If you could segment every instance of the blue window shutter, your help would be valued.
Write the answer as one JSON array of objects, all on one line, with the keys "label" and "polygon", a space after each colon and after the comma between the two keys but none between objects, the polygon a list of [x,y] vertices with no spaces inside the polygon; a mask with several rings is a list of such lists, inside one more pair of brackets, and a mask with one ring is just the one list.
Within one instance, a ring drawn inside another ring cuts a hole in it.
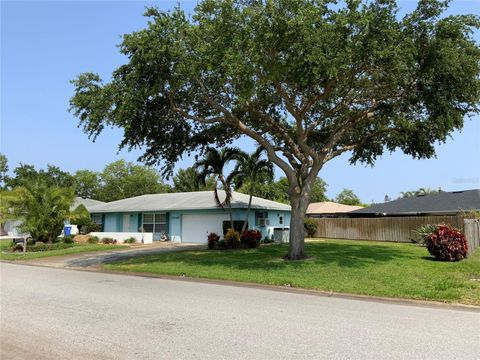
[{"label": "blue window shutter", "polygon": [[143,224],[142,223],[142,213],[138,213],[138,231],[140,231],[140,227],[141,228]]},{"label": "blue window shutter", "polygon": [[102,214],[102,221],[101,228],[101,232],[104,232],[105,228],[105,214]]}]

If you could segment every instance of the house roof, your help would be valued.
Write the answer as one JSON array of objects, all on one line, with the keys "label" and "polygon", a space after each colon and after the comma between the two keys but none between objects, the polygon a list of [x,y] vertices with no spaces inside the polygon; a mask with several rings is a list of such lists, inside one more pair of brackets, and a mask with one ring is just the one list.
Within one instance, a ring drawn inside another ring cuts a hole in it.
[{"label": "house roof", "polygon": [[89,211],[90,213],[90,209],[94,206],[102,204],[106,204],[104,202],[92,199],[79,197],[76,197],[73,204],[71,209],[73,210],[77,208],[80,205],[84,205],[88,212]]},{"label": "house roof", "polygon": [[[92,213],[129,212],[162,211],[185,210],[198,210],[217,209],[219,208],[215,200],[213,191],[202,191],[198,192],[169,193],[157,194],[148,194],[97,205],[93,206],[88,210]],[[274,210],[291,211],[291,206],[257,197],[253,197],[251,209],[257,209]],[[248,207],[249,195],[236,192],[233,192],[231,204],[232,208],[239,208],[244,209]],[[225,199],[225,191],[219,191],[219,198]]]},{"label": "house roof", "polygon": [[373,214],[396,215],[402,215],[428,213],[454,213],[462,211],[476,210],[480,210],[480,189],[467,190],[448,192],[442,192],[426,195],[422,195],[400,199],[381,204],[376,204],[369,207],[358,210],[352,212],[352,214]]},{"label": "house roof", "polygon": [[326,214],[343,213],[352,211],[364,208],[360,206],[353,206],[341,204],[329,201],[325,201],[327,202],[322,202],[310,203],[307,209],[306,214]]}]

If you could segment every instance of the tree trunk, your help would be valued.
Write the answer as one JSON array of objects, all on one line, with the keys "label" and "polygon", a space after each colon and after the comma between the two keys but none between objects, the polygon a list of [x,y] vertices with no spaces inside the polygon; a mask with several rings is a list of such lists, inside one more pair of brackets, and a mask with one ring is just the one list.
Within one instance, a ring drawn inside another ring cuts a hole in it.
[{"label": "tree trunk", "polygon": [[288,260],[301,260],[307,257],[304,250],[304,239],[305,235],[304,222],[305,214],[309,204],[310,196],[310,192],[305,188],[299,191],[298,187],[290,190],[291,210],[290,232],[289,245],[289,251],[287,256]]},{"label": "tree trunk", "polygon": [[231,202],[230,200],[228,204],[229,208],[229,212],[230,218],[231,229],[234,230],[235,230],[234,227],[233,215],[232,211]]},{"label": "tree trunk", "polygon": [[246,229],[249,217],[249,213],[251,209],[251,206],[253,197],[253,193],[254,189],[253,190],[253,185],[251,185],[250,192],[249,201],[246,216],[242,229],[242,234]]}]

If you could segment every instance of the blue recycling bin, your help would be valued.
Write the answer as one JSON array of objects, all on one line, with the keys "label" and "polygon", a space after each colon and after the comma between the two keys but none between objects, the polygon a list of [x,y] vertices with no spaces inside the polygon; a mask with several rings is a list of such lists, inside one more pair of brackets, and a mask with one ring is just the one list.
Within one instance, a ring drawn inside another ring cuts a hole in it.
[{"label": "blue recycling bin", "polygon": [[71,234],[71,226],[64,226],[64,236],[70,236]]}]

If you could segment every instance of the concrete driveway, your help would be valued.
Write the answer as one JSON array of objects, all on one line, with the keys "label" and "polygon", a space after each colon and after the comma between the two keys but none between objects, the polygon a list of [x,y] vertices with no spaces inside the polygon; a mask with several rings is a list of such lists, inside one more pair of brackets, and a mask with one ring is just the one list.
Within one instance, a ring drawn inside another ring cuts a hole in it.
[{"label": "concrete driveway", "polygon": [[102,265],[120,260],[125,260],[147,255],[153,255],[163,253],[181,251],[200,249],[205,249],[207,245],[201,244],[194,244],[163,242],[137,248],[122,249],[100,252],[73,254],[69,255],[43,258],[32,260],[28,260],[27,264],[39,265],[60,268],[80,268],[86,270],[98,270]]}]

